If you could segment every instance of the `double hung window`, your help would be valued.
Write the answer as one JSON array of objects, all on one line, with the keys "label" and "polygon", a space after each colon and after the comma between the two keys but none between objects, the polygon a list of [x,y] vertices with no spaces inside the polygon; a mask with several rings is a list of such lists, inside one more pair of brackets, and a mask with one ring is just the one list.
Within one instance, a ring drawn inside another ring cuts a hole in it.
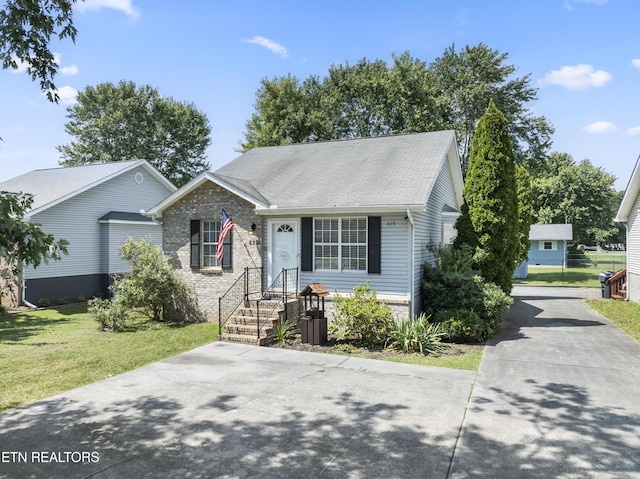
[{"label": "double hung window", "polygon": [[367,217],[350,217],[348,218],[314,218],[314,265],[316,270],[363,271],[367,271]]}]

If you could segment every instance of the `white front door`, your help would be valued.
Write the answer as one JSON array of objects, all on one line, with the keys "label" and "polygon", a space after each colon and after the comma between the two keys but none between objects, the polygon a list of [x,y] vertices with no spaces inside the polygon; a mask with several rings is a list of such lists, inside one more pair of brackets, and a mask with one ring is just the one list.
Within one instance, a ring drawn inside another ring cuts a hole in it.
[{"label": "white front door", "polygon": [[279,275],[282,269],[298,268],[299,254],[299,245],[298,224],[298,220],[291,220],[281,220],[272,222],[270,230],[271,236],[269,279],[269,284]]}]

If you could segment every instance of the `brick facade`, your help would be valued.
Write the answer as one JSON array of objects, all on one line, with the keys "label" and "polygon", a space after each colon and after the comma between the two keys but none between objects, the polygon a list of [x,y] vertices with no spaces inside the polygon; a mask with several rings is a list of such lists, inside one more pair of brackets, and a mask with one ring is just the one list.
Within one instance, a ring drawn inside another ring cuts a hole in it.
[{"label": "brick facade", "polygon": [[[198,299],[198,307],[209,321],[217,321],[218,313],[218,299],[236,280],[242,273],[245,267],[253,268],[262,266],[262,253],[264,233],[263,220],[254,214],[254,205],[208,181],[163,211],[163,248],[172,265],[183,280],[192,287]],[[191,269],[190,264],[190,220],[220,220],[222,208],[226,211],[234,224],[232,232],[232,268],[228,270],[217,269],[213,270]],[[251,224],[255,224],[255,231],[251,230]]]}]

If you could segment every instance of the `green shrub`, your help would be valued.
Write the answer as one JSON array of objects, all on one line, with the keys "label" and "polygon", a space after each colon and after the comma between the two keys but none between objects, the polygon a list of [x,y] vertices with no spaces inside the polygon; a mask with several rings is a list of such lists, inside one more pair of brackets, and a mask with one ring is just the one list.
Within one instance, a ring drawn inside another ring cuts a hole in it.
[{"label": "green shrub", "polygon": [[82,303],[86,301],[86,300],[85,296],[81,295],[80,294],[77,298],[77,302],[80,303]]},{"label": "green shrub", "polygon": [[137,242],[129,238],[120,248],[120,257],[131,262],[131,271],[123,278],[116,280],[111,289],[121,298],[122,303],[130,308],[140,308],[141,312],[157,322],[164,319],[178,320],[185,322],[202,322],[204,318],[198,308],[196,299],[187,284],[178,277],[159,247],[153,244],[149,237]]},{"label": "green shrub", "polygon": [[38,306],[41,307],[48,307],[50,304],[50,300],[46,298],[42,298],[38,300]]},{"label": "green shrub", "polygon": [[425,355],[434,352],[442,351],[448,346],[442,343],[442,339],[445,334],[442,324],[429,323],[427,316],[422,314],[416,318],[407,318],[392,322],[388,331],[389,336],[386,343],[386,347],[393,349],[397,349],[405,353],[412,352],[418,352]]},{"label": "green shrub", "polygon": [[283,345],[289,341],[294,339],[300,334],[300,330],[298,322],[290,319],[285,321],[279,321],[275,323],[272,330],[269,335],[269,339]]},{"label": "green shrub", "polygon": [[329,324],[330,333],[339,340],[352,339],[361,340],[365,347],[383,346],[387,339],[389,327],[393,320],[391,308],[382,301],[377,299],[376,290],[371,290],[370,285],[366,283],[355,287],[352,296],[335,296],[335,311],[334,320]]},{"label": "green shrub", "polygon": [[442,324],[444,336],[447,340],[455,342],[476,342],[486,335],[486,326],[477,313],[471,310],[465,309],[457,309],[455,310],[448,310],[438,311],[434,317],[434,322]]},{"label": "green shrub", "polygon": [[483,290],[483,309],[481,315],[485,322],[486,328],[486,336],[489,337],[496,333],[513,302],[512,298],[504,293],[500,287],[493,283],[485,283]]},{"label": "green shrub", "polygon": [[65,298],[60,298],[59,300],[58,298],[57,304],[62,306],[67,304],[70,302]]},{"label": "green shrub", "polygon": [[117,297],[112,300],[97,298],[88,301],[88,311],[96,321],[100,324],[99,329],[105,331],[119,332],[124,330],[127,322],[130,318],[130,312],[127,306],[120,300]]},{"label": "green shrub", "polygon": [[484,341],[496,332],[512,303],[512,299],[500,288],[493,283],[486,282],[473,269],[474,260],[470,248],[452,249],[430,247],[430,251],[434,254],[434,264],[424,263],[423,268],[422,295],[423,301],[423,311],[433,317],[433,321],[446,324],[447,337],[453,341],[476,342]]}]

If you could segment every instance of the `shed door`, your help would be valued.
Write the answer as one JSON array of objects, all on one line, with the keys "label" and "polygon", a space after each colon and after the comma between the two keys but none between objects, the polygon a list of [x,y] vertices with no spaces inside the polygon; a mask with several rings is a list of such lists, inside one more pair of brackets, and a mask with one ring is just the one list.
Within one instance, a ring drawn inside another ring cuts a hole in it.
[{"label": "shed door", "polygon": [[282,269],[298,268],[299,246],[298,222],[294,220],[289,221],[278,221],[272,223],[271,228],[272,238],[270,256],[269,284],[275,279]]}]

